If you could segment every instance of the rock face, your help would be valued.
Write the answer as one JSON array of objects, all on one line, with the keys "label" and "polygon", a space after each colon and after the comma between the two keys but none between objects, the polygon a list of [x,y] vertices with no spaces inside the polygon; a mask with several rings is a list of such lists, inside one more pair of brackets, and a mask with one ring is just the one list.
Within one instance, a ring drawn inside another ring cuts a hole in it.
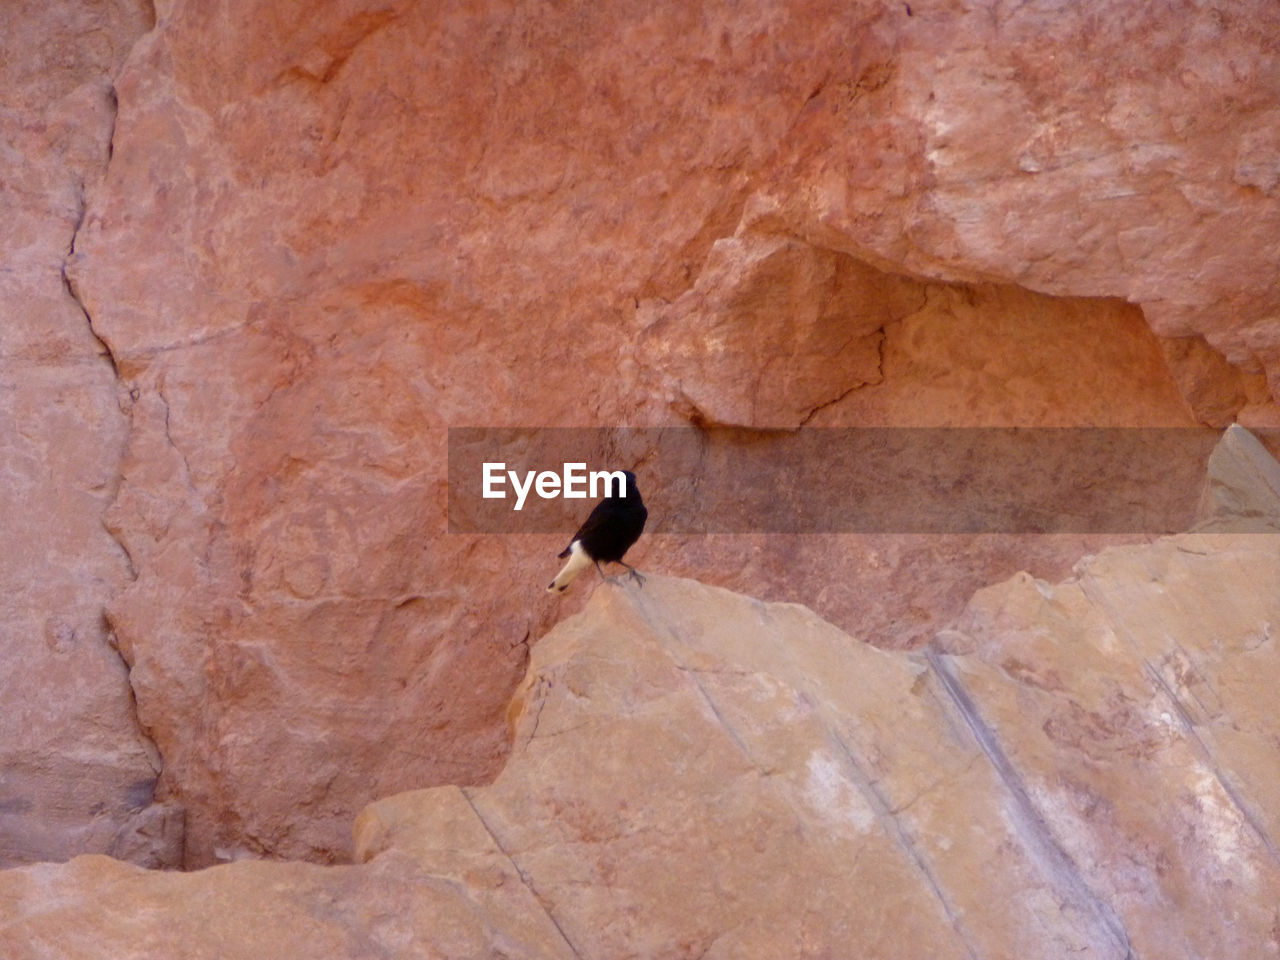
[{"label": "rock face", "polygon": [[152,865],[173,865],[181,859],[181,812],[152,802],[161,759],[135,720],[125,664],[110,646],[102,607],[129,582],[130,562],[101,524],[119,483],[118,464],[128,432],[110,360],[64,280],[63,267],[85,207],[84,186],[100,177],[107,164],[115,112],[111,79],[136,37],[152,25],[143,3],[12,4],[0,35],[0,81],[6,105],[0,112],[0,148],[4,155],[0,192],[5,228],[0,233],[0,563],[0,864],[67,857],[86,851],[108,852]]},{"label": "rock face", "polygon": [[785,168],[794,179],[782,180],[757,204],[758,216],[799,226],[838,248],[865,250],[915,272],[969,279],[995,276],[1051,293],[1111,294],[1139,303],[1157,331],[1170,337],[1202,333],[1234,362],[1267,369],[1276,388],[1275,289],[1268,278],[1277,243],[1273,226],[1280,207],[1276,141],[1279,131],[1275,36],[1280,14],[1273,4],[1249,3],[1228,8],[1197,2],[1162,8],[1110,1],[1102,5],[904,4],[884,8],[873,28],[859,35],[854,58],[818,82],[794,126]]},{"label": "rock face", "polygon": [[[1027,797],[1055,833],[1061,848],[1095,893],[1112,905],[1136,955],[1249,957],[1280,951],[1273,889],[1280,857],[1275,841],[1280,795],[1273,759],[1276,703],[1268,678],[1274,669],[1275,582],[1274,537],[1259,537],[1241,554],[1219,552],[1223,534],[1170,540],[1153,549],[1108,551],[1083,567],[1077,580],[1051,590],[1027,577],[977,596],[958,632],[946,639],[948,650],[972,654],[954,661],[955,676],[982,710],[986,728],[1001,739],[1004,758],[1023,774]],[[1016,698],[995,694],[1014,688]]]},{"label": "rock face", "polygon": [[1243,531],[1260,532],[1280,532],[1280,465],[1254,435],[1238,426],[1229,428],[1209,459],[1208,471],[1199,506],[1200,522],[1197,529],[1219,532]]},{"label": "rock face", "polygon": [[863,644],[797,605],[768,604],[689,581],[651,575],[643,587],[601,585],[583,613],[560,624],[538,644],[510,711],[514,742],[510,761],[491,786],[417,790],[375,802],[355,822],[358,867],[244,862],[184,875],[158,874],[96,856],[0,873],[0,945],[10,958],[317,955],[352,958],[385,952],[442,957],[947,957],[1254,958],[1278,950],[1276,903],[1280,897],[1280,752],[1274,734],[1280,558],[1276,535],[1205,533],[1105,551],[1056,587],[1024,575],[978,594],[958,627],[927,653],[886,652]]},{"label": "rock face", "polygon": [[[501,715],[536,638],[560,615],[540,594],[559,537],[500,540],[445,535],[445,426],[707,422],[739,424],[1166,424],[1274,420],[1280,351],[1272,270],[1280,231],[1275,4],[1004,4],[795,2],[639,7],[382,2],[173,0],[150,10],[106,3],[5,33],[6,51],[93,50],[92,70],[50,97],[38,77],[70,75],[59,58],[4,57],[26,100],[4,123],[31,187],[11,190],[26,239],[5,239],[4,293],[25,319],[4,325],[4,384],[26,384],[6,409],[4,534],[25,547],[0,561],[17,656],[39,667],[51,707],[35,723],[6,689],[3,729],[24,745],[5,769],[5,791],[24,765],[63,784],[83,763],[64,740],[28,748],[32,729],[66,729],[69,742],[129,744],[104,789],[98,830],[119,831],[152,796],[136,784],[155,776],[99,612],[128,662],[139,722],[163,755],[158,813],[165,837],[186,808],[185,864],[261,855],[336,860],[348,857],[347,822],[371,798],[421,784],[486,782],[507,752]],[[919,644],[977,587],[1027,565],[1056,578],[1088,542],[887,539],[654,543],[637,559],[768,596],[804,599],[841,626],[889,645]],[[80,638],[83,655],[55,668],[44,636]],[[20,849],[4,839],[0,857],[62,856],[62,841]],[[76,460],[46,481],[54,457]]]}]

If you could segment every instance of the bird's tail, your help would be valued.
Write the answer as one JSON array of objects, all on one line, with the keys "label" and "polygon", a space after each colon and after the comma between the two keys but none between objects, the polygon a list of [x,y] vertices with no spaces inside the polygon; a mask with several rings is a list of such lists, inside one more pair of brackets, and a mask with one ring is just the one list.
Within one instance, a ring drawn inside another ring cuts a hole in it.
[{"label": "bird's tail", "polygon": [[567,551],[569,558],[563,567],[548,587],[548,592],[556,593],[565,591],[572,580],[593,562],[583,549],[580,541],[574,540]]}]

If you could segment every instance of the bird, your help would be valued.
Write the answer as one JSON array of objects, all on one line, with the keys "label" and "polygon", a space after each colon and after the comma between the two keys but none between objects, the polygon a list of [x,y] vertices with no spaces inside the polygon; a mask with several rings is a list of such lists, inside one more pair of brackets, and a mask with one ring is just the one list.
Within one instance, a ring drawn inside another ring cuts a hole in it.
[{"label": "bird", "polygon": [[[644,578],[635,568],[623,562],[622,558],[630,547],[638,540],[645,526],[647,511],[637,486],[635,474],[630,471],[622,471],[625,483],[621,496],[606,496],[598,503],[558,557],[569,559],[547,588],[548,592],[556,593],[563,592],[577,575],[593,563],[603,578],[608,579],[599,565],[603,562],[614,562],[626,567],[630,574],[642,587]],[[606,487],[606,495],[611,491],[611,487]]]}]

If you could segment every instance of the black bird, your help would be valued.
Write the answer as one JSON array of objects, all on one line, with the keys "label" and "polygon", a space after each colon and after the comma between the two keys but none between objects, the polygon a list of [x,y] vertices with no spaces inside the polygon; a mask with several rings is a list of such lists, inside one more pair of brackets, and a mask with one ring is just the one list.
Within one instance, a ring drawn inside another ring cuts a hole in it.
[{"label": "black bird", "polygon": [[[595,507],[559,557],[568,557],[568,561],[548,587],[548,592],[562,592],[579,573],[593,563],[604,578],[601,562],[616,562],[627,568],[638,583],[643,583],[643,576],[621,558],[640,537],[647,518],[647,512],[637,487],[635,475],[630,471],[622,471],[626,481],[621,496],[606,496]],[[616,484],[607,484],[606,494],[616,489]]]}]

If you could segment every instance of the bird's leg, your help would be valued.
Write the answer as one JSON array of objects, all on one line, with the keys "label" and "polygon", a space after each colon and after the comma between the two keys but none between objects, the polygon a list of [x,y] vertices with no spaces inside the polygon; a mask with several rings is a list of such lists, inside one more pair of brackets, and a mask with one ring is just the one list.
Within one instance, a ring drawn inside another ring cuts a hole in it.
[{"label": "bird's leg", "polygon": [[611,580],[611,578],[604,574],[602,569],[598,560],[593,563],[595,563],[595,567],[603,580],[607,582]]},{"label": "bird's leg", "polygon": [[645,577],[633,567],[621,561],[617,561],[623,566],[626,567],[629,572],[629,576],[636,581],[638,585],[642,587]]}]

